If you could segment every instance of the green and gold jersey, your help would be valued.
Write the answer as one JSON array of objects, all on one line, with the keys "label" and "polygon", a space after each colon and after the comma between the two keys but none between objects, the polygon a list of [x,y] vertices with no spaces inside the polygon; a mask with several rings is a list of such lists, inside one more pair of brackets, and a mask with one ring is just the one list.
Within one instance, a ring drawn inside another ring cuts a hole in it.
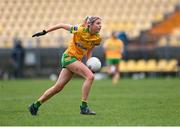
[{"label": "green and gold jersey", "polygon": [[83,56],[87,54],[87,52],[93,48],[97,45],[99,45],[101,41],[101,37],[100,37],[99,33],[91,35],[89,32],[89,31],[86,27],[80,26],[75,26],[71,27],[71,28],[70,32],[74,34],[72,39],[70,40],[70,44],[65,52],[67,54],[71,56],[73,56],[77,58],[79,60],[81,60]]}]

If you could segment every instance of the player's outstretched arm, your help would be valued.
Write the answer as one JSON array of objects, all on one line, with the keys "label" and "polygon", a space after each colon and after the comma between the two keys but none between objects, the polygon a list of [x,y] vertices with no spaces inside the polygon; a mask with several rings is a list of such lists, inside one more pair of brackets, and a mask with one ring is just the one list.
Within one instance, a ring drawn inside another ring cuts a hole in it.
[{"label": "player's outstretched arm", "polygon": [[59,29],[64,29],[69,31],[71,29],[72,25],[60,23],[47,29],[46,31],[49,32]]},{"label": "player's outstretched arm", "polygon": [[48,33],[49,32],[59,29],[64,29],[69,31],[71,29],[72,25],[60,23],[51,27],[46,30],[44,30],[41,32],[36,33],[33,35],[31,36],[33,37],[37,37],[42,36]]}]

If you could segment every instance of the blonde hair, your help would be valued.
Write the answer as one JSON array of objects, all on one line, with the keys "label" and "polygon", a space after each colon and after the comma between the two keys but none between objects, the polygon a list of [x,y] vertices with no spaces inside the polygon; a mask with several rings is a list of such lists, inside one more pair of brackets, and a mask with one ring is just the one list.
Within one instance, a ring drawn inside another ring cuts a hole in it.
[{"label": "blonde hair", "polygon": [[98,19],[102,19],[100,17],[94,16],[86,16],[84,20],[82,25],[85,26],[89,27]]},{"label": "blonde hair", "polygon": [[90,16],[86,16],[83,21],[82,26],[87,27],[88,25],[87,21],[89,17]]}]

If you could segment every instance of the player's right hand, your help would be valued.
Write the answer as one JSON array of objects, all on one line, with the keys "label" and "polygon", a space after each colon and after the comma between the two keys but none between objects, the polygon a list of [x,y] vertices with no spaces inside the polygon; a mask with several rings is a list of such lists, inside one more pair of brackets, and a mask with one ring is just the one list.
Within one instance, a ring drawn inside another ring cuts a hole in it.
[{"label": "player's right hand", "polygon": [[36,34],[32,35],[32,37],[38,37],[46,34],[48,32],[45,30],[41,31],[43,32],[34,33]]}]

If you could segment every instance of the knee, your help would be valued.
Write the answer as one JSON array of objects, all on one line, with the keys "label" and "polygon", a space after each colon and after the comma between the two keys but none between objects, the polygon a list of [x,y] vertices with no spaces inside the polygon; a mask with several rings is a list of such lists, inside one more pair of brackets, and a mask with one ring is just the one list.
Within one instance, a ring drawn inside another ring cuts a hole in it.
[{"label": "knee", "polygon": [[93,73],[88,75],[87,76],[87,80],[93,81],[94,79],[94,74]]}]

